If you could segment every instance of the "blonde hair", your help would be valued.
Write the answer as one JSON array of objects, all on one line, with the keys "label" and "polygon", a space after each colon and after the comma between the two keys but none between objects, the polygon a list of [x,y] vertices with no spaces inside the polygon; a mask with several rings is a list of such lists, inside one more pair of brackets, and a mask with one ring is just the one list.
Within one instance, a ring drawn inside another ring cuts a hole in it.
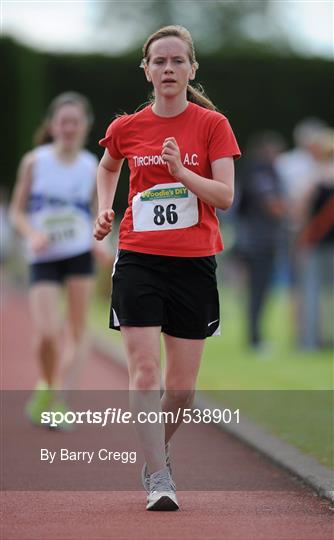
[{"label": "blonde hair", "polygon": [[49,131],[49,124],[55,114],[62,106],[70,104],[79,105],[81,106],[86,116],[88,125],[90,128],[94,120],[92,109],[89,100],[81,94],[72,91],[70,92],[65,92],[55,97],[50,104],[47,110],[47,112],[42,122],[35,132],[33,139],[34,144],[37,146],[53,141]]},{"label": "blonde hair", "polygon": [[[149,36],[143,46],[142,53],[143,51],[143,57],[140,66],[143,67],[148,64],[150,57],[149,58],[150,47],[152,43],[162,38],[169,37],[177,37],[186,43],[188,47],[188,54],[190,62],[196,69],[200,66],[196,60],[194,45],[190,32],[184,27],[177,25],[169,25],[161,28]],[[201,85],[191,86],[188,82],[187,89],[187,99],[192,102],[205,108],[212,110],[216,110],[215,106],[205,93],[203,88]],[[151,101],[154,101],[154,93],[152,93]]]}]

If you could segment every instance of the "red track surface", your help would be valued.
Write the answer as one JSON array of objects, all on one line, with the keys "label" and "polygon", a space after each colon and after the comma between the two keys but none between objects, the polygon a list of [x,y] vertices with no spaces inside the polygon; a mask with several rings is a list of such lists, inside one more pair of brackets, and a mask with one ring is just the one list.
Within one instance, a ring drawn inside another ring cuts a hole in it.
[{"label": "red track surface", "polygon": [[[186,471],[187,476],[192,475],[201,476],[201,464],[207,455],[213,457],[211,466],[215,467],[215,456],[223,456],[229,481],[240,474],[255,483],[261,477],[274,486],[275,490],[223,491],[177,491],[181,510],[175,513],[150,513],[145,511],[145,493],[141,491],[121,492],[89,492],[37,491],[31,492],[7,491],[2,494],[2,509],[4,513],[0,539],[45,540],[65,539],[156,540],[224,540],[333,540],[333,515],[327,501],[318,499],[311,491],[257,453],[235,440],[227,434],[217,431],[213,427],[196,425],[196,440],[203,440],[198,467]],[[3,369],[2,367],[3,387],[7,389],[28,389],[33,387],[38,375],[30,344],[31,325],[25,297],[18,294],[8,294],[3,302],[2,345]],[[125,389],[127,384],[126,373],[101,355],[94,353],[85,369],[82,380],[82,389]],[[186,450],[195,434],[182,428],[177,434],[175,444]],[[178,475],[177,463],[174,468]]]}]

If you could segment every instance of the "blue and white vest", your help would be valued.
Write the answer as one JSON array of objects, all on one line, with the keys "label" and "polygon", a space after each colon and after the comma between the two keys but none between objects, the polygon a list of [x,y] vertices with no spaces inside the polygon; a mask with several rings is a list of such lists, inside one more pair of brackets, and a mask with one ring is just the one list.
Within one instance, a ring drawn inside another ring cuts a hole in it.
[{"label": "blue and white vest", "polygon": [[62,162],[55,153],[53,145],[49,144],[41,146],[35,149],[35,161],[31,189],[27,207],[28,218],[33,227],[48,235],[50,242],[46,249],[37,254],[27,247],[27,257],[30,262],[46,262],[75,256],[91,250],[93,241],[92,218],[90,209],[96,178],[97,158],[85,149],[80,152],[74,162],[70,163]]}]

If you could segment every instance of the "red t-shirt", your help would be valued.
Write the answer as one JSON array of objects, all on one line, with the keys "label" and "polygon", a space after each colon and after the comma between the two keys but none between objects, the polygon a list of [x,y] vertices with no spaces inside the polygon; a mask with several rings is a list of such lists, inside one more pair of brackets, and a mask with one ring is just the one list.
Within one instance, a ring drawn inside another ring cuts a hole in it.
[{"label": "red t-shirt", "polygon": [[121,222],[119,244],[119,248],[145,253],[184,257],[199,257],[212,255],[222,250],[223,246],[218,221],[214,207],[203,202],[169,174],[167,164],[163,162],[161,155],[162,143],[166,137],[174,137],[178,144],[184,166],[205,178],[212,178],[211,163],[219,158],[240,156],[240,151],[233,132],[227,119],[224,115],[189,102],[187,108],[180,114],[174,117],[162,117],[155,114],[150,105],[135,114],[120,116],[109,125],[105,137],[99,141],[100,145],[107,148],[111,156],[115,159],[127,158],[130,170],[129,205]]}]

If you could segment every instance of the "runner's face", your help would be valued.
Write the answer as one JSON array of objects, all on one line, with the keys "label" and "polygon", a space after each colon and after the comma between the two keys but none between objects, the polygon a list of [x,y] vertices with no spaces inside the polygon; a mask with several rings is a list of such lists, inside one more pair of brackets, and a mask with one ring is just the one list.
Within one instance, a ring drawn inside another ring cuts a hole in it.
[{"label": "runner's face", "polygon": [[79,148],[84,142],[88,128],[87,119],[85,114],[81,105],[73,104],[66,104],[57,109],[52,118],[50,124],[50,132],[55,141],[59,143],[66,149],[72,149]]},{"label": "runner's face", "polygon": [[155,95],[160,95],[166,97],[173,97],[185,91],[189,80],[195,79],[195,66],[190,63],[188,46],[184,41],[177,37],[172,36],[163,38],[153,42],[149,49],[149,60],[145,67],[146,76],[148,81],[152,82],[154,87]]}]

